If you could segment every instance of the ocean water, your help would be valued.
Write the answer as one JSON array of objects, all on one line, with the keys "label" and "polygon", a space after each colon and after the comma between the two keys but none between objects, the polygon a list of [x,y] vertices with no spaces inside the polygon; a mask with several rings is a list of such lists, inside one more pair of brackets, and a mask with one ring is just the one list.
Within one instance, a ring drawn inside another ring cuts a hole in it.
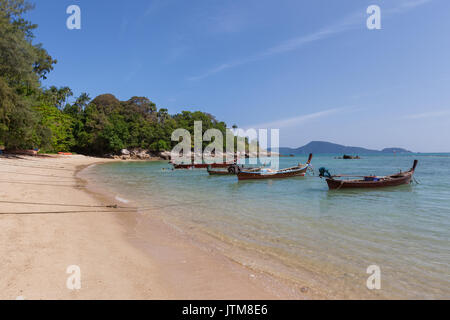
[{"label": "ocean water", "polygon": [[[420,154],[414,155],[363,156],[360,160],[335,160],[336,155],[316,155],[312,162],[317,175],[318,167],[327,167],[333,174],[384,175],[410,169],[414,159],[420,160],[415,177],[418,183],[393,188],[374,190],[348,190],[329,191],[325,181],[313,175],[283,180],[249,181],[239,182],[235,176],[209,176],[205,170],[165,170],[171,167],[167,162],[122,162],[99,165],[87,169],[87,174],[95,175],[96,182],[117,195],[117,199],[126,199],[138,203],[141,208],[140,215],[157,214],[176,226],[207,237],[214,246],[232,259],[251,268],[268,273],[330,297],[345,298],[367,298],[450,299],[450,154]],[[368,290],[366,283],[368,278],[367,267],[377,265],[381,271],[381,290]],[[306,157],[280,158],[280,168],[307,162]]]}]

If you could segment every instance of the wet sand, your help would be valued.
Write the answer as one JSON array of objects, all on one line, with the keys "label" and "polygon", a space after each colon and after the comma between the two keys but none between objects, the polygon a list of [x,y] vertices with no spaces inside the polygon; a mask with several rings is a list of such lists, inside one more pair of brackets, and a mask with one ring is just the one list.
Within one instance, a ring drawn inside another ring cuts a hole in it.
[{"label": "wet sand", "polygon": [[[86,166],[102,163],[108,160],[75,155],[69,156],[0,158],[0,267],[0,299],[126,299],[294,299],[321,298],[301,291],[265,274],[257,273],[232,261],[213,249],[200,245],[187,233],[156,218],[143,220],[131,203],[126,207],[110,195],[95,190],[95,184],[77,176],[77,172]],[[67,268],[73,265],[79,266],[81,271],[81,290],[71,290],[67,288]],[[111,209],[110,205],[120,205]]]}]

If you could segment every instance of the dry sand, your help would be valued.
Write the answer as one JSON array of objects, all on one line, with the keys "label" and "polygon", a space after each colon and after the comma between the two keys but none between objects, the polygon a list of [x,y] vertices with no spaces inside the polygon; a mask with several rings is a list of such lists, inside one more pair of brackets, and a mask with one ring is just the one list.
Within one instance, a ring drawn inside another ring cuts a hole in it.
[{"label": "dry sand", "polygon": [[[156,219],[143,223],[134,209],[106,208],[115,201],[88,191],[85,183],[76,176],[77,169],[83,166],[104,162],[108,160],[75,155],[71,156],[0,158],[0,299],[123,299],[259,299],[304,298],[297,290],[262,274],[257,274],[217,253],[195,245],[190,236],[171,227]],[[81,290],[69,290],[65,284],[69,276],[66,272],[70,265],[79,266],[81,271]]]}]

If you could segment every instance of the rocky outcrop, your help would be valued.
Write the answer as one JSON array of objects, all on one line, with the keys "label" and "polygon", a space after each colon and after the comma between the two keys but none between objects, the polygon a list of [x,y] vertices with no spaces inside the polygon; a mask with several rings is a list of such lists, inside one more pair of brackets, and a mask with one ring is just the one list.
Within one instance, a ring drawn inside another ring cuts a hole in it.
[{"label": "rocky outcrop", "polygon": [[160,152],[159,157],[165,160],[171,160],[171,152],[167,151],[162,151],[164,152]]},{"label": "rocky outcrop", "polygon": [[[119,160],[164,160],[171,161],[171,152],[169,151],[156,152],[147,150],[148,149],[133,148],[135,149],[122,149],[119,154],[108,154],[104,156],[108,158],[113,158]],[[221,155],[223,157],[234,158],[237,156],[240,158],[254,158],[258,157],[258,153],[252,152],[253,153],[243,152],[237,152],[236,154],[230,153],[221,153],[214,155],[220,158]],[[274,152],[262,151],[259,154],[260,157],[268,157],[280,155]],[[196,155],[200,158],[202,157],[201,153]],[[194,158],[194,153],[192,153],[192,158]]]},{"label": "rocky outcrop", "polygon": [[104,155],[104,157],[111,158],[118,160],[170,160],[171,156],[171,152],[166,151],[160,152],[156,152],[150,151],[146,149],[135,148],[133,149],[122,149],[119,154],[110,154]]}]

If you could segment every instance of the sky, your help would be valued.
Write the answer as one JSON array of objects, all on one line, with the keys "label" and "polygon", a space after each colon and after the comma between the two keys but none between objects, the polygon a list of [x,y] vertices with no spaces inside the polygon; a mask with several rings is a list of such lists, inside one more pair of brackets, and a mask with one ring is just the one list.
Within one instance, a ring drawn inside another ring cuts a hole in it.
[{"label": "sky", "polygon": [[[92,97],[110,92],[123,101],[133,96],[147,96],[161,108],[168,108],[171,114],[184,110],[209,112],[231,127],[235,124],[242,128],[280,128],[280,145],[284,147],[299,147],[311,141],[328,141],[345,145],[381,149],[387,147],[401,147],[418,152],[450,152],[450,0],[188,0],[137,0],[121,1],[99,0],[39,0],[27,17],[38,26],[35,42],[41,42],[58,63],[43,85],[70,86],[76,96],[85,91]],[[368,6],[374,4],[381,8],[381,30],[368,30],[366,23]],[[81,30],[68,30],[66,8],[77,4],[81,10]]]}]

